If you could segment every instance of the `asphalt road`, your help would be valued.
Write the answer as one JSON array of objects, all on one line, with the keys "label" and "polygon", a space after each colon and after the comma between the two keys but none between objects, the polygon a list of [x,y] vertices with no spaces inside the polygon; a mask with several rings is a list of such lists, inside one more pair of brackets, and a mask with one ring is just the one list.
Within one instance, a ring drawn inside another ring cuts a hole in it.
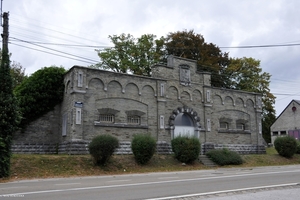
[{"label": "asphalt road", "polygon": [[300,182],[300,165],[295,165],[291,166],[264,167],[254,168],[225,168],[213,170],[207,170],[160,173],[134,174],[111,176],[86,177],[32,180],[28,180],[16,182],[4,183],[0,184],[0,200],[9,199],[35,200],[39,199],[48,200],[64,200],[68,199],[77,200],[87,200],[100,199],[111,200],[126,199],[130,200],[137,199],[196,199],[220,196],[222,197],[227,196],[237,195],[244,192],[260,191],[263,189],[271,189],[291,187],[297,187]]}]

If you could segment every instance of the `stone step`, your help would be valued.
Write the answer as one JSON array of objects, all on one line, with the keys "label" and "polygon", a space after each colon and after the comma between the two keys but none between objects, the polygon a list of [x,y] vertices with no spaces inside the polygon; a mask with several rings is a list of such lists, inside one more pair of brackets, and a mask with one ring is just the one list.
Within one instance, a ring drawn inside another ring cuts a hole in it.
[{"label": "stone step", "polygon": [[210,167],[214,167],[219,166],[211,160],[210,161],[210,157],[209,159],[206,155],[200,155],[199,157],[199,161],[204,165]]}]

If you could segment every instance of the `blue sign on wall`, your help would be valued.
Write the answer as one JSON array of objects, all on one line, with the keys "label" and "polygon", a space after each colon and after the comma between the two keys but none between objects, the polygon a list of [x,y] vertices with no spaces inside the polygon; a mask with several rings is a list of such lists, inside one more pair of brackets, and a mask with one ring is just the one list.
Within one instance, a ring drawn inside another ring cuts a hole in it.
[{"label": "blue sign on wall", "polygon": [[83,107],[83,103],[81,102],[75,102],[74,105],[74,107],[77,107],[82,108]]}]

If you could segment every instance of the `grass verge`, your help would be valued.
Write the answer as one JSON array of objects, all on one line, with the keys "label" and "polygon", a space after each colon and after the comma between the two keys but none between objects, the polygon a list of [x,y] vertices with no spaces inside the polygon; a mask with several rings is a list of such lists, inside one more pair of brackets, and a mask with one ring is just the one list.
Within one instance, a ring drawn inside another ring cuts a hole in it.
[{"label": "grass verge", "polygon": [[[133,155],[114,155],[105,166],[95,166],[90,155],[43,155],[21,154],[13,154],[11,161],[11,175],[9,178],[0,180],[0,182],[15,181],[25,179],[34,179],[47,178],[64,177],[87,176],[112,175],[134,173],[159,172],[181,171],[211,169],[203,165],[197,161],[188,165],[183,165],[172,156],[174,155],[154,155],[150,162],[143,166],[136,164]],[[223,166],[226,167],[253,167],[266,166],[287,165],[300,164],[300,154],[296,154],[291,158],[289,159],[279,156],[274,148],[267,148],[267,154],[257,155],[242,155],[243,160],[245,161],[242,165],[234,166]]]}]

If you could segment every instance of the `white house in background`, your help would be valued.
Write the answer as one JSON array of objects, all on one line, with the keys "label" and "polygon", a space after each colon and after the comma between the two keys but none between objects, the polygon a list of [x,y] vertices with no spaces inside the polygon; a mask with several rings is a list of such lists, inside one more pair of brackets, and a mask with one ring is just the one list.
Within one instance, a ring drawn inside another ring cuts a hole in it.
[{"label": "white house in background", "polygon": [[274,142],[277,137],[286,136],[288,135],[300,140],[300,100],[292,100],[279,116],[277,118],[273,124],[272,124],[270,129],[271,133],[272,144],[274,144]]}]

